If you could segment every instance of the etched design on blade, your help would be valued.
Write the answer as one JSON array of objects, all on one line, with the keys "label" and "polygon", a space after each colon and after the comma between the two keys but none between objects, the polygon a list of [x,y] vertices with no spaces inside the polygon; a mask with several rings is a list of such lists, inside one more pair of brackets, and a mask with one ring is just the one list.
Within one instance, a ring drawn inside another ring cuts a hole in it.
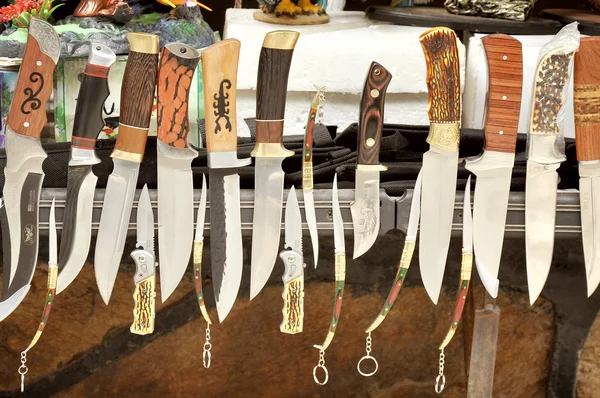
[{"label": "etched design on blade", "polygon": [[352,219],[354,230],[354,249],[353,258],[355,259],[359,257],[370,249],[378,236],[380,224],[379,215],[379,171],[370,172],[370,171],[357,170],[356,177],[356,182],[355,199],[351,206]]}]

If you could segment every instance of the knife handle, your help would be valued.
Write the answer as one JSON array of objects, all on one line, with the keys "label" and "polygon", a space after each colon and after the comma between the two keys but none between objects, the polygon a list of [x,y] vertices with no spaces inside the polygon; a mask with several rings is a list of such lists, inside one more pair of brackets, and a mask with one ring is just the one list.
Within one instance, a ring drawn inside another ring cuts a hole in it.
[{"label": "knife handle", "polygon": [[304,267],[302,254],[294,250],[285,250],[280,253],[280,258],[284,261],[285,269],[283,278],[284,288],[282,296],[284,300],[284,305],[282,311],[283,315],[283,319],[280,325],[280,331],[284,333],[291,334],[301,333],[303,329],[304,303],[304,274],[303,269]]},{"label": "knife handle", "polygon": [[127,38],[129,42],[130,50],[125,70],[121,88],[120,117],[118,135],[112,157],[141,163],[143,156],[153,107],[158,65],[158,36],[144,33],[128,33]]},{"label": "knife handle", "polygon": [[53,74],[60,52],[60,45],[58,35],[52,26],[46,22],[32,17],[26,47],[16,84],[15,92],[11,104],[7,119],[7,124],[9,128],[20,135],[29,136],[39,140],[43,127],[47,124],[46,105],[53,91]]},{"label": "knife handle", "polygon": [[488,85],[487,106],[485,129],[485,150],[509,153],[515,153],[520,113],[523,75],[522,46],[520,41],[510,36],[502,34],[494,34],[481,38],[487,59],[489,81]]},{"label": "knife handle", "polygon": [[600,72],[597,67],[600,63],[600,37],[581,37],[579,51],[575,54],[574,73],[574,105],[577,161],[585,161],[600,160]]},{"label": "knife handle", "polygon": [[105,124],[102,115],[105,100],[110,94],[108,82],[108,76],[111,65],[116,61],[116,57],[113,51],[109,48],[100,44],[94,43],[90,44],[91,51],[86,65],[78,95],[74,119],[72,138],[72,147],[82,149],[89,149],[94,150],[97,137],[104,127]]},{"label": "knife handle", "polygon": [[200,58],[198,51],[187,45],[180,43],[169,43],[163,47],[160,56],[160,65],[158,73],[157,92],[157,133],[158,139],[168,146],[184,149],[187,145],[187,138],[190,128],[188,112],[189,95],[193,77]]},{"label": "knife handle", "polygon": [[288,79],[294,49],[299,36],[299,32],[281,30],[268,33],[265,37],[261,51],[259,60],[257,82],[257,92],[256,143],[283,143],[283,122],[285,109]]},{"label": "knife handle", "polygon": [[386,90],[392,78],[391,73],[381,65],[376,62],[372,62],[368,72],[362,94],[360,109],[359,128],[357,152],[357,164],[379,165],[379,155],[384,116],[384,105]]},{"label": "knife handle", "polygon": [[[155,286],[154,257],[151,252],[141,249],[137,249],[130,254],[136,265],[136,278],[135,290],[133,295],[134,301],[134,308],[133,313],[134,319],[129,331],[135,334],[142,335],[151,334],[154,330],[155,308]],[[143,277],[138,280],[138,276]]]},{"label": "knife handle", "polygon": [[226,39],[210,46],[202,51],[202,76],[204,91],[204,103],[206,126],[206,140],[208,152],[233,152],[237,150],[236,98],[237,77],[240,47],[240,42],[236,39]]}]

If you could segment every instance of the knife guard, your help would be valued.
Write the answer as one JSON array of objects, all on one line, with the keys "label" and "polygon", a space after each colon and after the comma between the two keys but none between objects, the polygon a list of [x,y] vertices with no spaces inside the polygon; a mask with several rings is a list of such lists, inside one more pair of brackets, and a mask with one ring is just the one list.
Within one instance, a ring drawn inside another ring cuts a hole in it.
[{"label": "knife guard", "polygon": [[574,73],[574,102],[577,161],[595,161],[600,160],[600,82],[600,72],[597,67],[600,63],[600,37],[581,37],[579,51],[575,54]]},{"label": "knife guard", "polygon": [[118,135],[111,157],[141,163],[143,156],[153,107],[158,65],[158,36],[144,33],[128,33],[127,38],[129,42],[130,50],[123,78],[121,90],[120,117]]},{"label": "knife guard", "polygon": [[486,56],[488,68],[488,88],[486,118],[484,130],[485,136],[484,150],[509,153],[515,153],[517,136],[520,114],[523,75],[522,46],[520,41],[510,36],[502,34],[493,34],[482,38],[482,42]]},{"label": "knife guard", "polygon": [[200,58],[198,51],[191,47],[180,43],[169,43],[161,50],[157,84],[157,133],[158,139],[168,146],[179,148],[185,148],[190,127],[188,112],[189,95],[193,77]]},{"label": "knife guard", "polygon": [[[151,334],[154,330],[155,308],[155,275],[153,272],[150,276],[136,282],[133,296],[134,300],[133,321],[129,331],[134,334],[143,335]],[[148,272],[146,268],[150,267],[155,268],[154,257],[149,251],[137,249],[130,254],[136,265],[136,274],[143,274]]]},{"label": "knife guard", "polygon": [[383,127],[385,94],[392,77],[391,73],[385,68],[377,62],[372,62],[368,72],[362,94],[360,106],[359,129],[357,149],[357,164],[379,165],[379,154]]},{"label": "knife guard", "polygon": [[30,136],[40,141],[41,131],[47,122],[46,109],[47,102],[53,92],[53,74],[60,52],[60,46],[58,34],[50,24],[39,19],[32,18],[30,24],[28,38],[25,51],[16,84],[16,89],[11,104],[7,119],[7,126],[16,133],[25,136]]},{"label": "knife guard", "polygon": [[429,144],[443,150],[457,152],[460,138],[461,99],[460,70],[460,64],[457,45],[457,37],[453,30],[443,27],[436,27],[428,30],[421,35],[419,39],[423,49],[427,66],[427,74],[426,81],[429,93],[428,114],[431,124],[430,132],[427,139]]}]

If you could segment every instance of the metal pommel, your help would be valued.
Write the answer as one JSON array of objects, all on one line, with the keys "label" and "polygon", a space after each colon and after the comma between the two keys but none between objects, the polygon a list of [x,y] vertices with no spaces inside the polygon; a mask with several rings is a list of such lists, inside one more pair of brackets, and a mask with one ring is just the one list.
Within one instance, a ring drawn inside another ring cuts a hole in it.
[{"label": "metal pommel", "polygon": [[159,50],[159,40],[157,35],[145,33],[133,33],[129,32],[131,33],[127,33],[127,39],[129,43],[130,51],[141,53],[158,54]]},{"label": "metal pommel", "polygon": [[262,47],[264,48],[268,48],[286,50],[290,50],[294,49],[300,34],[298,32],[285,30],[279,30],[268,33],[265,37]]},{"label": "metal pommel", "polygon": [[112,50],[106,46],[101,44],[92,42],[90,45],[90,53],[88,59],[88,63],[91,64],[106,67],[110,67],[116,60],[116,56]]},{"label": "metal pommel", "polygon": [[181,58],[188,59],[194,59],[198,58],[199,54],[197,50],[192,47],[182,43],[176,42],[172,43],[169,43],[163,46],[173,54]]},{"label": "metal pommel", "polygon": [[208,168],[235,168],[247,166],[252,162],[251,158],[241,159],[237,159],[237,151],[230,152],[207,152]]},{"label": "metal pommel", "polygon": [[52,25],[45,21],[37,18],[31,18],[29,26],[29,35],[36,39],[41,51],[53,60],[56,65],[60,55],[60,41],[59,36]]}]

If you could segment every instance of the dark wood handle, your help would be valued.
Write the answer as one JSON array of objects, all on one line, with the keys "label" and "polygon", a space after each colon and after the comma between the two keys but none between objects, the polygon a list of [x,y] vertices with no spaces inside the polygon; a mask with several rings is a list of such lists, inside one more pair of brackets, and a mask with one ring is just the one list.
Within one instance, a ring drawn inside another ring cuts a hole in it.
[{"label": "dark wood handle", "polygon": [[210,46],[202,51],[202,75],[204,94],[204,101],[207,149],[208,152],[232,152],[237,150],[236,99],[237,76],[240,46],[239,39],[226,39]]},{"label": "dark wood handle", "polygon": [[600,37],[581,37],[579,51],[575,54],[574,75],[574,105],[577,160],[582,161],[589,161],[600,160],[600,41]]},{"label": "dark wood handle", "polygon": [[303,150],[303,162],[312,162],[313,156],[313,132],[315,124],[318,109],[311,107],[309,113],[308,120],[304,137]]},{"label": "dark wood handle", "polygon": [[[257,81],[257,121],[277,121],[275,125],[259,129],[257,123],[256,143],[282,143],[283,123],[279,123],[284,117],[289,72],[294,49],[299,33],[291,31],[275,31],[266,35],[260,54]],[[270,133],[265,133],[266,129]],[[281,131],[278,130],[281,125]]]},{"label": "dark wood handle", "polygon": [[446,27],[431,28],[423,33],[419,39],[425,54],[427,66],[427,76],[426,80],[429,92],[429,98],[428,113],[430,121],[436,123],[456,123],[460,121],[461,114],[460,77],[460,65],[457,46],[457,39],[454,31]]},{"label": "dark wood handle", "polygon": [[[56,64],[50,56],[41,51],[39,42],[30,32],[19,73],[7,120],[7,124],[9,128],[20,135],[29,136],[39,140],[43,128],[47,122],[46,105],[53,91],[53,75]],[[58,42],[58,36],[51,27],[51,32],[46,33],[56,35],[56,42]]]},{"label": "dark wood handle", "polygon": [[375,165],[379,164],[379,155],[383,125],[385,96],[387,88],[392,78],[391,73],[381,65],[376,62],[372,62],[368,72],[363,90],[360,107],[359,128],[357,152],[357,164]]},{"label": "dark wood handle", "polygon": [[188,113],[189,95],[193,77],[200,58],[199,53],[192,47],[179,43],[169,43],[161,50],[160,65],[157,86],[157,135],[159,140],[172,147],[183,148],[187,146],[187,138],[190,128]]},{"label": "dark wood handle", "polygon": [[487,60],[489,81],[488,88],[487,107],[485,127],[485,142],[484,149],[492,151],[514,153],[516,148],[516,141],[520,114],[523,72],[522,55],[522,46],[520,41],[507,35],[499,34],[495,34],[484,37],[482,41]]}]

